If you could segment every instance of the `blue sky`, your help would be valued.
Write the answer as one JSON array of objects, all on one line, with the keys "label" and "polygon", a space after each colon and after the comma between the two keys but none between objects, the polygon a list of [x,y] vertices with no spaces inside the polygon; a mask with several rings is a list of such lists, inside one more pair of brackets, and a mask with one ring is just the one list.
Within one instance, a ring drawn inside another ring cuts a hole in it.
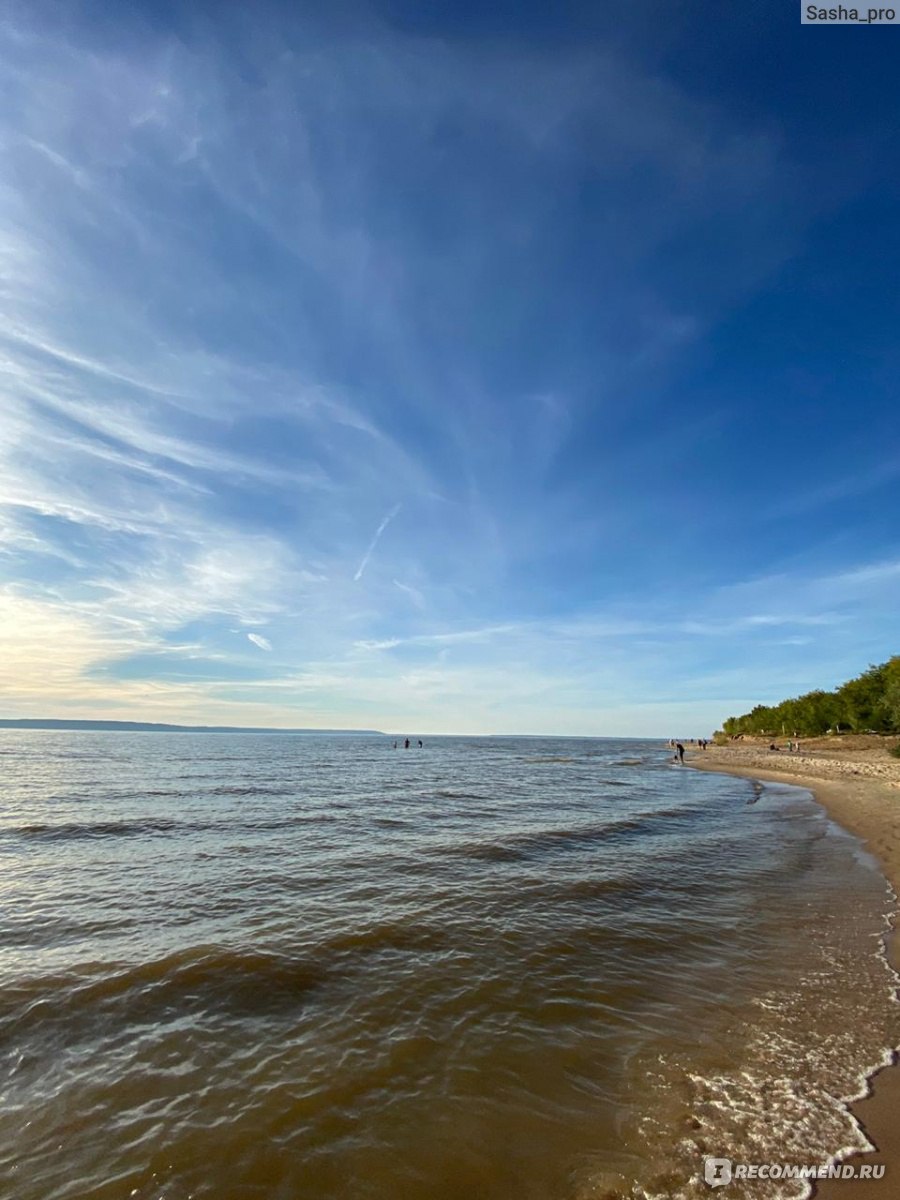
[{"label": "blue sky", "polygon": [[0,714],[421,731],[700,736],[749,706],[837,683],[900,650],[899,223],[896,40],[893,28],[801,27],[795,6],[768,3],[733,12],[715,4],[551,5],[168,5],[5,5],[0,18],[0,231],[3,391],[0,425]]}]

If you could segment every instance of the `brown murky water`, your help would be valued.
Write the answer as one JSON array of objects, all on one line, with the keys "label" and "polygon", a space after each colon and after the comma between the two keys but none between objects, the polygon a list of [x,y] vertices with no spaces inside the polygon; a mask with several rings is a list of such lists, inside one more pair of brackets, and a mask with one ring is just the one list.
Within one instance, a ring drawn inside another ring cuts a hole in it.
[{"label": "brown murky water", "polygon": [[[549,1200],[710,1194],[701,1180],[704,1154],[813,1163],[865,1144],[844,1103],[898,1038],[897,1007],[882,942],[891,897],[870,860],[802,791],[675,769],[659,744],[602,740],[434,739],[407,752],[380,738],[8,732],[0,735],[0,1055],[0,1192],[18,1200],[425,1200]],[[805,1185],[781,1183],[747,1195],[803,1195]]]}]

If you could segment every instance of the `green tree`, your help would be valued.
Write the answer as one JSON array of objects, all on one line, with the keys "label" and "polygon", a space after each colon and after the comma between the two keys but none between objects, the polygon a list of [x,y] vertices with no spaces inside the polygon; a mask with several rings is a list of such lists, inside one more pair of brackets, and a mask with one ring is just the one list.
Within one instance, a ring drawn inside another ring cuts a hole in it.
[{"label": "green tree", "polygon": [[885,732],[889,726],[885,704],[886,664],[871,667],[859,676],[845,683],[837,692],[841,724],[847,723],[855,733],[870,730],[877,732]]},{"label": "green tree", "polygon": [[885,664],[884,673],[884,704],[885,716],[890,732],[900,732],[900,656],[894,656]]}]

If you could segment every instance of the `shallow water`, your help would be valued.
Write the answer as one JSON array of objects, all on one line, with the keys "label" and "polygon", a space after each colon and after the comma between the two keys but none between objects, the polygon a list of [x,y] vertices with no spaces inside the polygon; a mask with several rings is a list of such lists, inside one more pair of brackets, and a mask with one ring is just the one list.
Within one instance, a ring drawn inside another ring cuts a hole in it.
[{"label": "shallow water", "polygon": [[[0,733],[0,897],[0,1077],[6,1080],[0,1124],[0,1185],[18,1200],[200,1200],[418,1200],[546,1200],[710,1194],[699,1177],[706,1152],[757,1161],[817,1162],[865,1144],[844,1103],[898,1038],[897,1007],[882,944],[890,893],[866,854],[801,790],[678,769],[658,743],[549,739],[429,739],[423,749],[393,750],[391,738],[23,732]],[[752,1196],[803,1195],[804,1185],[756,1185]]]}]

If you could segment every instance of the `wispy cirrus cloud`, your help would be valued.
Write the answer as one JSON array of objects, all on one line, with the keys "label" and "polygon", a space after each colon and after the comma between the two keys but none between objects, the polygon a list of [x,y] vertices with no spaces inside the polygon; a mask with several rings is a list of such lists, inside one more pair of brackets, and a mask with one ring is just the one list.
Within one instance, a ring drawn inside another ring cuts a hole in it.
[{"label": "wispy cirrus cloud", "polygon": [[417,588],[396,579],[393,582],[395,587],[399,589],[418,609],[423,610],[426,608],[426,602],[424,594]]}]

